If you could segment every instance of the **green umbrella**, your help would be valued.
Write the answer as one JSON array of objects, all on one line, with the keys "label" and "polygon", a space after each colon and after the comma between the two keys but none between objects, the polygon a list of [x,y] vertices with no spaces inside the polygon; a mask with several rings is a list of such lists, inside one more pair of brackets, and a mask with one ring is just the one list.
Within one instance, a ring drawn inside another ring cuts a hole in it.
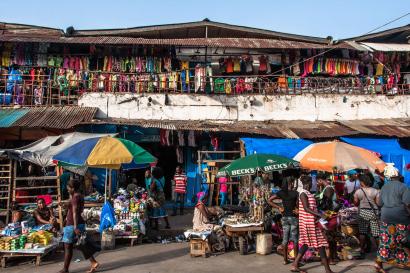
[{"label": "green umbrella", "polygon": [[218,177],[223,176],[237,176],[254,175],[258,171],[266,173],[288,169],[295,168],[299,168],[299,162],[295,161],[295,160],[280,156],[271,154],[253,154],[248,156],[238,159],[232,162],[220,170],[217,175]]}]

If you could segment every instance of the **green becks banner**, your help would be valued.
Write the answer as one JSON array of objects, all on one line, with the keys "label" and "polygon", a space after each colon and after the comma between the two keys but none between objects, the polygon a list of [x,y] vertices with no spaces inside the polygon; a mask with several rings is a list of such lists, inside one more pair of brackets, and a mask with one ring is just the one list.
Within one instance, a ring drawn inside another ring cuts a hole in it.
[{"label": "green becks banner", "polygon": [[266,173],[288,169],[300,168],[300,163],[295,160],[280,156],[271,154],[253,154],[248,156],[238,159],[232,162],[223,168],[217,173],[217,177],[226,176],[238,176],[253,175],[260,171]]}]

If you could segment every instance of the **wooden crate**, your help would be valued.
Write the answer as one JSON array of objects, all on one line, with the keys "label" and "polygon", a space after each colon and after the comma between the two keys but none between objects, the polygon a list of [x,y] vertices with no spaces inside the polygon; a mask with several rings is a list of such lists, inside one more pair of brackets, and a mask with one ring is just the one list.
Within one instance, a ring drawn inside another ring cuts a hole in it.
[{"label": "wooden crate", "polygon": [[190,253],[191,257],[200,257],[200,256],[204,257],[208,257],[210,253],[210,248],[209,244],[207,240],[197,239],[191,239],[190,242]]}]

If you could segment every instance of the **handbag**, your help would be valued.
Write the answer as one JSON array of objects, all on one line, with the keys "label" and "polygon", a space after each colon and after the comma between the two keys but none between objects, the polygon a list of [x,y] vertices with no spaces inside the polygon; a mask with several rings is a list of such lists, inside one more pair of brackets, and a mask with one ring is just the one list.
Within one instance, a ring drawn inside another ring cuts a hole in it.
[{"label": "handbag", "polygon": [[101,247],[94,242],[87,234],[86,232],[82,232],[77,238],[77,240],[75,243],[75,247],[82,252],[83,255],[85,259],[89,259],[90,258],[97,252],[101,251]]},{"label": "handbag", "polygon": [[379,210],[375,208],[374,207],[372,201],[371,203],[365,191],[361,188],[362,192],[363,192],[365,197],[369,204],[373,212],[377,219],[379,219]]},{"label": "handbag", "polygon": [[87,236],[86,232],[81,232],[81,233],[77,238],[76,243],[75,241],[75,246],[78,247],[82,246],[86,244],[86,240]]}]

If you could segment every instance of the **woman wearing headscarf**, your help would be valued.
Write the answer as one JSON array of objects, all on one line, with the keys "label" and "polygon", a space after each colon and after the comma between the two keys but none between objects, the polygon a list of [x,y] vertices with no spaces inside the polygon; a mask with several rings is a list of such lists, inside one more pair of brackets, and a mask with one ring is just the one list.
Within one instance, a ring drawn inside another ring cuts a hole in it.
[{"label": "woman wearing headscarf", "polygon": [[410,240],[409,236],[410,230],[410,189],[402,183],[397,169],[392,166],[388,166],[389,170],[385,170],[385,176],[389,179],[389,183],[383,186],[380,195],[381,214],[380,235],[380,240],[375,267],[377,272],[384,273],[383,263],[393,264],[401,268],[410,268],[410,251],[409,246]]},{"label": "woman wearing headscarf", "polygon": [[193,228],[195,231],[199,231],[212,230],[214,227],[214,225],[210,223],[210,218],[211,214],[207,208],[204,202],[204,199],[205,201],[207,197],[207,193],[206,191],[202,191],[197,194],[197,200],[198,200],[194,210],[193,223]]}]

